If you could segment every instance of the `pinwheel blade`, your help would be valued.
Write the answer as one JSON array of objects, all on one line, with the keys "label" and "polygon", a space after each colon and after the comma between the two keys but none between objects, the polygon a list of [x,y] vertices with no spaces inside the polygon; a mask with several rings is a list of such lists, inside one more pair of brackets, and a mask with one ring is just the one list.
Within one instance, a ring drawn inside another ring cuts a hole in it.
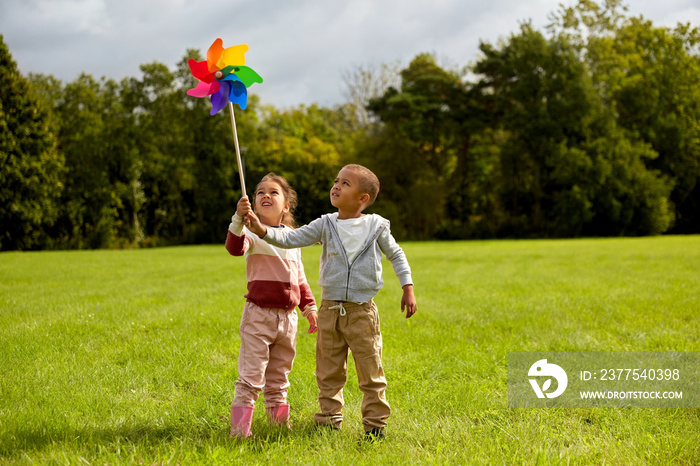
[{"label": "pinwheel blade", "polygon": [[229,93],[229,100],[233,103],[238,104],[243,111],[247,106],[247,89],[245,85],[240,81],[231,81],[231,89]]},{"label": "pinwheel blade", "polygon": [[233,72],[221,79],[222,81],[237,82],[242,82],[240,78],[238,77],[236,73]]},{"label": "pinwheel blade", "polygon": [[227,105],[229,101],[229,95],[231,91],[231,86],[229,82],[223,81],[220,86],[220,89],[215,93],[211,95],[211,99],[212,108],[210,111],[210,115],[214,115]]},{"label": "pinwheel blade", "polygon": [[197,79],[201,81],[210,82],[214,79],[213,74],[209,71],[208,67],[208,63],[206,60],[202,61],[197,61],[191,58],[188,62],[192,75]]},{"label": "pinwheel blade", "polygon": [[263,81],[262,77],[256,72],[252,68],[245,66],[236,67],[237,69],[234,73],[243,83],[246,87],[250,87],[253,83],[262,83]]},{"label": "pinwheel blade", "polygon": [[220,69],[217,65],[224,51],[222,38],[217,38],[207,51],[207,58],[208,68],[210,72],[214,72]]},{"label": "pinwheel blade", "polygon": [[227,48],[224,50],[218,63],[220,68],[223,68],[227,66],[240,66],[245,65],[245,53],[249,48],[247,44],[242,44]]},{"label": "pinwheel blade", "polygon": [[204,81],[199,81],[196,86],[196,87],[187,91],[187,94],[194,97],[205,97],[213,94],[219,91],[221,86],[219,82],[215,80],[211,81],[213,82],[208,83]]}]

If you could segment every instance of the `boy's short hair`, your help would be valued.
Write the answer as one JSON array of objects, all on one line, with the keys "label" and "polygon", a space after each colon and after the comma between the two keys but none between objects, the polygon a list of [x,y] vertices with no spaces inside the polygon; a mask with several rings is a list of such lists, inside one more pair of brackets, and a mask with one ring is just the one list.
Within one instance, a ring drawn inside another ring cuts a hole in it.
[{"label": "boy's short hair", "polygon": [[380,190],[380,183],[377,176],[372,171],[365,167],[357,164],[350,164],[343,167],[343,169],[347,169],[352,171],[359,175],[360,183],[360,191],[369,195],[369,200],[365,207],[367,207],[373,204],[377,197]]}]

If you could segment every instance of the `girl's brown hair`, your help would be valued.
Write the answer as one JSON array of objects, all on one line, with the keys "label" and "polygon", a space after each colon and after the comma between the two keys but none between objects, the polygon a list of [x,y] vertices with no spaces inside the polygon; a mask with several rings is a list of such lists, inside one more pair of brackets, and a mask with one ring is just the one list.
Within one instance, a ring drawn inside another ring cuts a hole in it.
[{"label": "girl's brown hair", "polygon": [[[291,228],[296,228],[297,226],[293,211],[297,208],[297,193],[290,185],[285,178],[272,172],[270,172],[262,178],[256,187],[255,194],[257,197],[257,192],[260,185],[264,182],[272,181],[279,185],[287,203],[289,203],[289,210],[283,214],[282,223]],[[255,205],[255,197],[253,199],[253,205]]]}]

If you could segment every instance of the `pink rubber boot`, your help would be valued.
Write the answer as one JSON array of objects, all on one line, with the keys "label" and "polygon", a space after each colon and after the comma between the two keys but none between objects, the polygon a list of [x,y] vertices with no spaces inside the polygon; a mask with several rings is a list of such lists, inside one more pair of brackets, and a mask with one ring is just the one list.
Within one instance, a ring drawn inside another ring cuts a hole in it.
[{"label": "pink rubber boot", "polygon": [[232,406],[231,411],[231,428],[230,435],[233,437],[246,438],[251,436],[251,428],[254,406]]},{"label": "pink rubber boot", "polygon": [[289,422],[290,412],[290,406],[287,404],[283,404],[272,407],[266,410],[271,423],[272,424],[285,425],[290,428]]}]

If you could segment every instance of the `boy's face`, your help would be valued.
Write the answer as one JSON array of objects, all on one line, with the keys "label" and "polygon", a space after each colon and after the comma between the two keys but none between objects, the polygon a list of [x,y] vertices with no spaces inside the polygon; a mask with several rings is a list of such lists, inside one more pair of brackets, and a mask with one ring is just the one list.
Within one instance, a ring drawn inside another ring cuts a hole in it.
[{"label": "boy's face", "polygon": [[339,172],[330,191],[330,196],[331,204],[340,210],[352,210],[360,208],[367,200],[369,196],[367,194],[360,191],[359,175],[353,171],[345,168]]}]

